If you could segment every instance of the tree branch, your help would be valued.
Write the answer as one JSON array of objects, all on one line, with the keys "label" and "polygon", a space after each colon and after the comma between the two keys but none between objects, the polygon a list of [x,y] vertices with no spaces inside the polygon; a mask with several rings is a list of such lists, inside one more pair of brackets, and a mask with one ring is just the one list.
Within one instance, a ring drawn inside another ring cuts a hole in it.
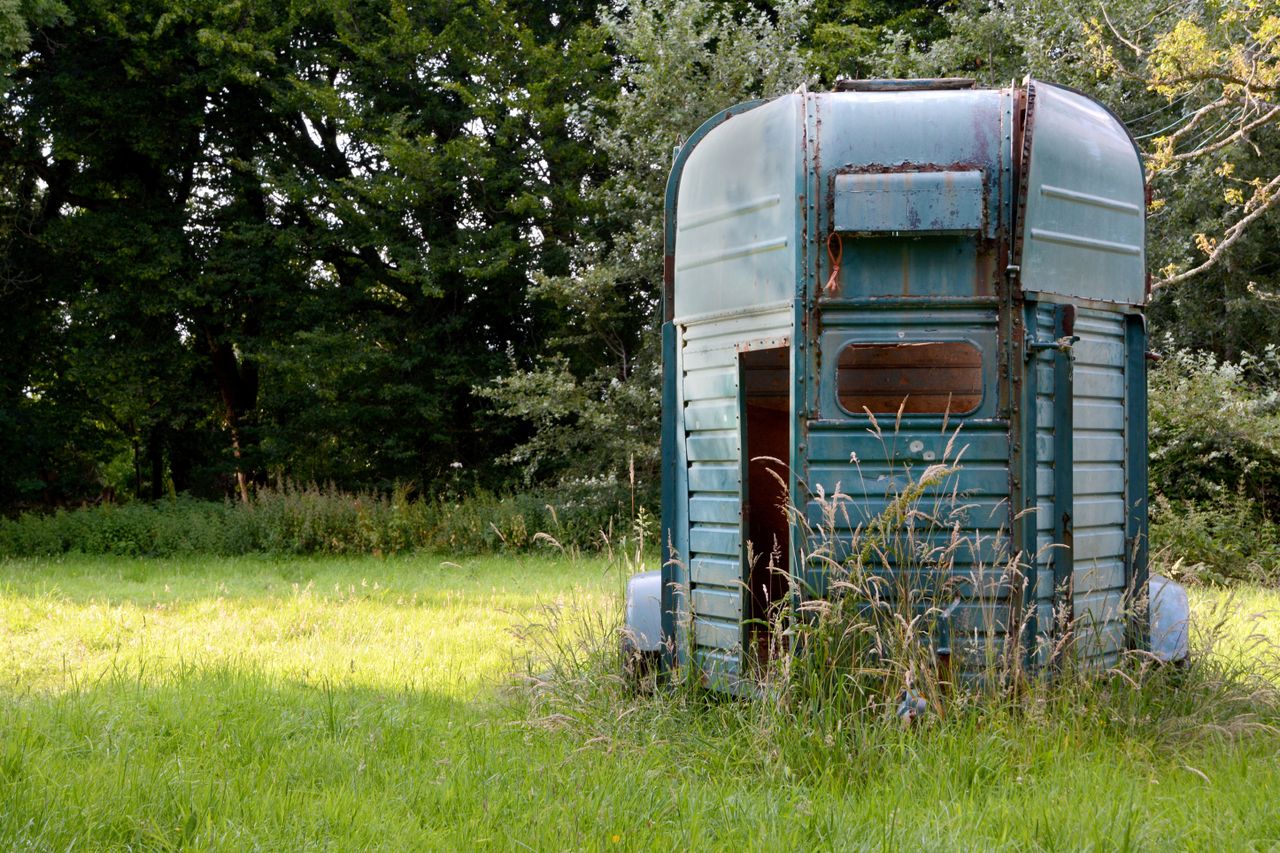
[{"label": "tree branch", "polygon": [[1250,93],[1261,92],[1280,93],[1280,84],[1268,85],[1260,85],[1248,79],[1223,72],[1208,71],[1200,73],[1184,75],[1156,80],[1160,85],[1167,86],[1215,81],[1230,85],[1238,86]]},{"label": "tree branch", "polygon": [[1196,128],[1202,119],[1216,110],[1231,104],[1229,99],[1222,97],[1198,109],[1192,113],[1186,122],[1169,137],[1170,142],[1175,144],[1187,134]]},{"label": "tree branch", "polygon": [[1181,161],[1190,160],[1221,149],[1242,138],[1253,130],[1266,124],[1280,115],[1280,106],[1276,106],[1261,117],[1250,123],[1241,127],[1226,137],[1214,143],[1180,154],[1174,155],[1174,160]]},{"label": "tree branch", "polygon": [[1178,284],[1204,272],[1218,265],[1227,251],[1245,232],[1252,223],[1280,204],[1280,175],[1276,175],[1265,185],[1256,191],[1250,201],[1261,199],[1254,208],[1225,231],[1225,238],[1214,247],[1205,262],[1193,268],[1153,283],[1152,290]]},{"label": "tree branch", "polygon": [[1110,19],[1108,14],[1105,3],[1098,3],[1107,26],[1113,35],[1133,52],[1136,57],[1142,57],[1144,53],[1142,49],[1138,45],[1126,38],[1119,32]]}]

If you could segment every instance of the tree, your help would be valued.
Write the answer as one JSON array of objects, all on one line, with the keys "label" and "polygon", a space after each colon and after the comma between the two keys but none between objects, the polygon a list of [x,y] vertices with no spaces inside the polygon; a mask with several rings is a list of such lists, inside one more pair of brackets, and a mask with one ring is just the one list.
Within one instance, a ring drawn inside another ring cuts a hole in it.
[{"label": "tree", "polygon": [[947,23],[942,11],[950,4],[945,0],[818,0],[809,12],[812,25],[806,61],[821,80],[829,84],[842,77],[855,78],[882,76],[893,73],[894,57],[910,52],[927,51],[934,42],[948,35]]},{"label": "tree", "polygon": [[[1089,20],[1088,31],[1099,74],[1121,74],[1136,80],[1175,107],[1176,117],[1153,133],[1150,144],[1149,174],[1160,185],[1172,185],[1184,172],[1210,172],[1221,180],[1218,204],[1214,205],[1215,234],[1206,229],[1194,235],[1197,260],[1170,261],[1160,271],[1157,287],[1175,286],[1219,265],[1250,230],[1262,224],[1280,202],[1280,9],[1259,0],[1232,0],[1217,4],[1155,12],[1142,23],[1130,18],[1114,24],[1102,5],[1102,16]],[[1156,209],[1167,202],[1157,198]]]},{"label": "tree", "polygon": [[704,0],[630,0],[603,14],[603,25],[617,53],[619,88],[615,96],[594,103],[587,117],[600,152],[607,160],[609,177],[592,185],[586,194],[598,218],[597,236],[574,247],[567,274],[541,276],[535,292],[560,320],[543,357],[528,367],[513,359],[508,375],[477,390],[505,415],[533,426],[532,436],[507,456],[526,470],[527,481],[625,482],[633,465],[645,487],[656,488],[661,371],[658,335],[662,274],[663,201],[673,147],[719,110],[753,97],[773,96],[792,90],[808,76],[800,45],[806,24],[807,3],[785,0],[762,12]]},{"label": "tree", "polygon": [[[202,490],[220,490],[219,468],[241,495],[270,472],[338,480],[347,487],[384,486],[397,479],[428,483],[459,460],[483,466],[511,445],[510,429],[486,422],[472,389],[506,368],[508,352],[530,360],[552,326],[550,306],[529,296],[533,274],[568,272],[570,246],[582,237],[585,205],[579,189],[601,172],[577,105],[613,88],[608,57],[591,8],[581,2],[374,4],[134,0],[124,3],[76,0],[67,18],[41,19],[7,79],[8,109],[0,123],[0,163],[10,177],[9,216],[15,223],[3,258],[16,285],[7,303],[40,308],[23,319],[34,343],[6,365],[4,418],[34,425],[40,412],[101,424],[105,439],[83,462],[100,469],[122,444],[134,448],[142,494],[158,494],[166,475],[175,487],[202,488],[191,480],[201,469],[210,475]],[[35,480],[60,451],[49,443],[23,476]],[[221,452],[210,458],[207,435],[221,435]]]}]

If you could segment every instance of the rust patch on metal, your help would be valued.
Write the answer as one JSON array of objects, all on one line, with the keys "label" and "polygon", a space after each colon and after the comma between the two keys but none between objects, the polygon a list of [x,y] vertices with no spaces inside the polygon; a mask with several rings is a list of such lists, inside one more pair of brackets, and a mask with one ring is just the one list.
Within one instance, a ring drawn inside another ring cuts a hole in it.
[{"label": "rust patch on metal", "polygon": [[909,247],[905,243],[902,247],[902,295],[906,296],[910,296],[910,251]]},{"label": "rust patch on metal", "polygon": [[1012,244],[1012,265],[1021,266],[1024,239],[1023,230],[1028,191],[1028,177],[1034,120],[1035,93],[1033,86],[1029,84],[1026,88],[1017,90],[1014,111],[1014,120],[1015,124],[1013,141],[1014,163],[1014,174],[1016,190],[1016,203],[1014,209]]},{"label": "rust patch on metal", "polygon": [[[916,172],[943,173],[946,192],[954,192],[954,178],[948,173],[977,171],[983,175],[981,204],[982,220],[979,232],[974,239],[976,243],[976,257],[972,294],[976,296],[993,296],[992,282],[996,276],[994,258],[1000,240],[988,237],[989,229],[990,189],[989,162],[974,160],[964,160],[942,163],[905,160],[892,164],[847,165],[829,172],[825,186],[826,197],[822,206],[828,223],[834,223],[835,185],[837,176],[852,174],[892,174]],[[901,296],[913,296],[910,280],[909,246],[903,245]],[[856,236],[886,238],[892,236],[886,233],[841,232]],[[853,249],[856,258],[857,246],[852,244],[848,248]]]}]

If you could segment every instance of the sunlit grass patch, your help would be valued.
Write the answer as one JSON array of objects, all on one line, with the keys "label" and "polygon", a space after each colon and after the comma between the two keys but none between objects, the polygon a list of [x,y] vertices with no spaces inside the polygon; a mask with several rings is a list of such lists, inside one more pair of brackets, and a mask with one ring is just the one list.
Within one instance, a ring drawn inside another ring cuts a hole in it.
[{"label": "sunlit grass patch", "polygon": [[409,687],[456,695],[468,694],[509,671],[515,646],[504,634],[540,601],[560,599],[588,609],[601,607],[611,583],[605,563],[536,557],[453,560],[426,556],[380,560],[374,558],[274,560],[244,558],[170,561],[110,560],[10,561],[0,593],[1,661],[0,686],[14,692],[65,690],[85,681],[117,676],[153,681],[174,672],[213,668],[247,671],[310,683],[325,681],[371,687]]}]

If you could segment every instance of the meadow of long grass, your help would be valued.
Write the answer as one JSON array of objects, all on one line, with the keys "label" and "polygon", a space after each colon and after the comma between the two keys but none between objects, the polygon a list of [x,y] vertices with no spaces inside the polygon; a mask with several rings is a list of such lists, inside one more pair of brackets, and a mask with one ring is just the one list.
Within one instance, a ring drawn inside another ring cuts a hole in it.
[{"label": "meadow of long grass", "polygon": [[547,533],[568,548],[604,550],[616,526],[621,534],[647,496],[637,495],[634,483],[588,483],[510,495],[477,492],[464,497],[423,497],[404,485],[388,492],[345,492],[331,485],[283,483],[255,488],[247,502],[197,500],[184,495],[155,502],[108,503],[49,512],[29,512],[0,520],[0,556],[36,557],[72,554],[164,557],[199,556],[368,554],[378,556],[424,551],[462,554],[538,552],[539,533]]},{"label": "meadow of long grass", "polygon": [[[755,673],[757,688],[738,698],[705,689],[691,670],[629,678],[620,655],[621,594],[627,575],[655,565],[645,524],[605,540],[603,555],[588,555],[543,536],[544,554],[492,556],[145,558],[66,556],[0,562],[0,848],[9,849],[841,849],[1258,849],[1280,844],[1280,815],[1272,802],[1280,781],[1280,632],[1274,619],[1280,592],[1260,587],[1195,590],[1194,655],[1186,667],[1159,666],[1137,653],[1097,670],[1061,667],[1053,679],[1019,671],[1006,646],[992,648],[989,676],[963,688],[937,669],[936,621],[954,590],[924,583],[950,546],[913,551],[920,513],[957,529],[925,476],[906,484],[886,518],[865,520],[865,548],[824,549],[821,532],[806,540],[811,554],[829,561],[826,590],[797,590],[807,609],[779,607],[771,617],[778,646]],[[884,560],[917,558],[919,585],[884,587]],[[893,710],[907,682],[928,699],[927,710],[907,727]]]}]

